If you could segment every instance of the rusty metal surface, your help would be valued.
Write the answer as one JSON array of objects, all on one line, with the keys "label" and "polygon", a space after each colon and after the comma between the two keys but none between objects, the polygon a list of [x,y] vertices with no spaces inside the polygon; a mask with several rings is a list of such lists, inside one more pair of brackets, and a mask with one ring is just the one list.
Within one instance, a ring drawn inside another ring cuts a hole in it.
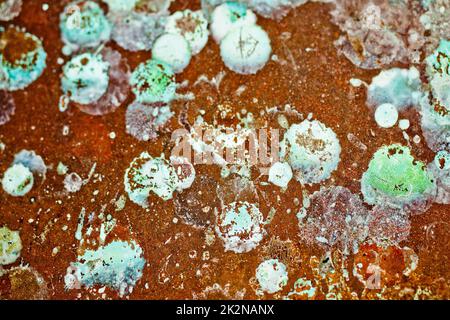
[{"label": "rusty metal surface", "polygon": [[[260,110],[288,104],[306,116],[310,113],[335,131],[342,146],[341,161],[338,168],[322,186],[341,185],[360,195],[360,178],[374,152],[382,145],[404,141],[400,128],[380,129],[365,105],[366,93],[364,88],[353,88],[347,82],[354,77],[369,82],[377,72],[357,68],[337,52],[333,44],[341,32],[330,21],[328,4],[308,3],[292,11],[280,22],[259,18],[259,24],[269,33],[274,54],[287,62],[283,65],[272,60],[257,75],[241,76],[226,69],[221,60],[217,44],[210,39],[205,49],[193,59],[185,71],[177,76],[177,82],[190,81],[188,89],[197,97],[191,101],[175,101],[172,106],[175,116],[156,141],[139,142],[125,132],[125,110],[132,96],[114,113],[97,117],[85,114],[74,107],[62,114],[58,109],[61,67],[57,60],[62,54],[58,22],[63,6],[59,1],[26,0],[22,12],[12,23],[25,27],[30,32],[42,38],[48,55],[45,73],[27,89],[12,93],[17,104],[16,111],[10,122],[0,127],[0,140],[7,146],[0,156],[0,172],[5,171],[20,149],[34,150],[52,167],[43,183],[39,183],[24,197],[14,198],[0,192],[0,223],[20,231],[23,247],[20,258],[13,266],[28,264],[40,274],[46,283],[47,292],[45,298],[54,299],[119,298],[116,292],[107,288],[103,294],[94,289],[64,290],[64,278],[67,267],[77,257],[78,242],[74,237],[81,208],[85,207],[87,212],[99,212],[104,205],[119,223],[112,235],[126,239],[131,236],[142,246],[147,263],[142,276],[128,299],[257,298],[254,288],[255,269],[264,258],[277,257],[288,265],[289,281],[283,291],[275,296],[266,294],[263,298],[280,298],[291,290],[298,277],[315,278],[313,255],[321,260],[325,252],[321,249],[301,243],[296,215],[300,207],[303,188],[311,192],[321,187],[302,187],[299,183],[291,183],[285,193],[272,185],[256,184],[261,208],[275,207],[277,211],[260,246],[244,255],[225,251],[219,239],[207,244],[205,240],[210,229],[196,229],[174,219],[174,200],[165,202],[155,196],[151,198],[152,205],[146,210],[128,200],[123,210],[115,212],[114,201],[124,194],[123,175],[131,160],[144,151],[157,155],[170,150],[171,131],[182,126],[179,121],[181,113],[192,123],[201,108],[206,111],[205,119],[211,119],[219,113],[217,105],[226,105],[236,112],[244,109],[258,116]],[[400,245],[412,248],[419,258],[417,269],[410,276],[404,276],[402,263],[394,249],[384,252],[383,294],[378,290],[367,290],[351,273],[355,261],[370,261],[370,249],[362,248],[359,254],[348,257],[343,263],[350,272],[350,281],[340,281],[343,271],[338,267],[333,275],[341,298],[431,298],[445,299],[449,297],[449,262],[450,236],[448,227],[450,211],[448,206],[434,204],[426,213],[411,217],[412,227],[409,239]],[[206,204],[215,202],[213,188],[222,182],[219,167],[198,165],[196,178],[205,177],[206,182],[195,182],[190,193],[203,189],[201,200]],[[56,173],[56,166],[61,161],[85,179],[96,162],[95,175],[79,192],[68,195],[63,193],[63,177]],[[35,296],[36,284],[21,277],[22,285],[14,287],[10,279],[3,277],[0,281],[0,298],[31,298]],[[150,57],[150,52],[131,53],[109,43],[127,59],[132,69]],[[218,89],[207,84],[192,86],[201,74],[211,78],[223,71],[227,71]],[[423,140],[411,148],[418,159],[429,162],[434,156]],[[417,111],[407,111],[400,114],[411,121],[410,136],[422,135]],[[197,1],[175,1],[170,11],[182,8],[199,8]],[[362,151],[346,138],[350,132],[368,147]],[[315,298],[323,299],[331,286],[323,280]],[[256,119],[277,126],[276,119],[265,114]],[[216,283],[229,290],[204,290]],[[243,84],[248,88],[239,97],[235,92]],[[342,257],[333,252],[334,265],[339,265]],[[50,4],[48,12],[41,9],[45,2]],[[63,126],[69,126],[69,134],[63,135]],[[222,123],[235,123],[237,119],[229,118]],[[112,131],[117,135],[113,140],[109,136]]]}]

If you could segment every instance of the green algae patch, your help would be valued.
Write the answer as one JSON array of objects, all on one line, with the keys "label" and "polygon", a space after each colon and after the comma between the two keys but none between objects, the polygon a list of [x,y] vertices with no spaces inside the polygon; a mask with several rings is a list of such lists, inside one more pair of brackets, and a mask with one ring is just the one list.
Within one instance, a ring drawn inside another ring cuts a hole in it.
[{"label": "green algae patch", "polygon": [[432,190],[435,186],[433,175],[428,172],[425,164],[417,160],[412,156],[409,148],[398,144],[387,146],[383,146],[375,153],[369,164],[368,170],[364,173],[361,181],[364,198],[367,203],[372,204],[385,200],[392,203],[401,204],[409,203],[421,197]]},{"label": "green algae patch", "polygon": [[163,102],[167,103],[174,99],[176,88],[174,72],[170,66],[163,62],[155,60],[148,60],[148,61],[139,65],[134,71],[131,77],[130,82],[132,89],[138,101],[144,103],[148,103]]}]

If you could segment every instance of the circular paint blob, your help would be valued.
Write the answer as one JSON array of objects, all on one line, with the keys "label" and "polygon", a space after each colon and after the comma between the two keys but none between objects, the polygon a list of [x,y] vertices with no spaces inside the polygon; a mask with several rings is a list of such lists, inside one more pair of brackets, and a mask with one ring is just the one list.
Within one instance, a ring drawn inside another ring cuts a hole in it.
[{"label": "circular paint blob", "polygon": [[100,6],[94,1],[77,0],[68,4],[64,9],[60,16],[60,27],[62,40],[66,44],[65,53],[69,54],[82,48],[94,48],[110,39],[111,33],[111,26]]},{"label": "circular paint blob", "polygon": [[216,7],[212,13],[211,20],[211,32],[214,39],[219,44],[223,38],[232,30],[236,28],[242,27],[256,24],[257,18],[255,14],[250,10],[249,10],[245,4],[237,2],[226,2]]},{"label": "circular paint blob", "polygon": [[5,171],[2,181],[2,184],[4,191],[12,196],[23,196],[29,192],[33,188],[34,178],[32,172],[26,167],[23,164],[19,163],[13,165]]},{"label": "circular paint blob", "polygon": [[300,182],[310,184],[319,183],[329,178],[332,172],[337,169],[340,158],[341,147],[336,135],[333,130],[327,127],[322,123],[316,120],[313,121],[305,120],[299,124],[292,124],[285,134],[280,146],[280,158],[289,163],[295,174],[296,179]]},{"label": "circular paint blob", "polygon": [[185,38],[178,34],[164,34],[155,41],[153,46],[152,53],[152,57],[157,60],[162,61],[170,65],[175,73],[180,73],[188,66],[191,59],[191,51],[188,43]]},{"label": "circular paint blob", "polygon": [[234,29],[229,32],[222,41],[220,45],[220,51],[223,62],[230,70],[240,74],[254,74],[256,73],[265,66],[269,59],[272,51],[270,40],[266,32],[261,27],[254,25]]},{"label": "circular paint blob", "polygon": [[432,200],[435,194],[436,186],[433,175],[422,162],[418,161],[412,156],[409,148],[398,144],[392,144],[394,145],[384,146],[377,150],[370,162],[367,170],[363,175],[361,181],[361,190],[363,194],[365,202],[372,205],[376,204],[389,206],[395,208],[408,208],[414,211],[423,211],[421,204],[425,204]]},{"label": "circular paint blob", "polygon": [[407,130],[410,126],[410,121],[407,119],[403,119],[399,120],[399,128],[402,130]]},{"label": "circular paint blob", "polygon": [[390,128],[394,126],[397,122],[398,118],[398,113],[397,108],[393,105],[389,103],[384,103],[377,107],[376,111],[375,112],[375,120],[378,125],[379,126],[383,128]]},{"label": "circular paint blob", "polygon": [[288,275],[287,270],[285,265],[277,259],[270,259],[262,262],[258,267],[256,271],[256,278],[258,282],[261,289],[265,292],[272,294],[277,292],[283,289],[283,287],[287,284],[288,280]]},{"label": "circular paint blob", "polygon": [[7,28],[0,27],[0,57],[0,88],[11,91],[24,89],[38,78],[40,77],[46,67],[46,59],[47,55],[43,47],[42,41],[37,37],[14,26],[10,26]]},{"label": "circular paint blob", "polygon": [[256,248],[260,241],[262,240],[264,232],[263,223],[263,217],[259,209],[255,204],[250,203],[243,201],[245,202],[234,202],[224,206],[216,216],[216,232],[223,242],[226,251],[232,251],[236,253],[244,253]]},{"label": "circular paint blob", "polygon": [[140,64],[133,72],[131,76],[130,83],[137,100],[142,103],[155,103],[159,102],[168,103],[175,98],[176,85],[174,72],[170,66],[164,62],[152,59]]},{"label": "circular paint blob", "polygon": [[293,175],[292,170],[289,164],[285,162],[275,162],[277,163],[273,164],[269,170],[269,176],[268,181],[282,188],[286,188],[290,180],[292,179]]},{"label": "circular paint blob", "polygon": [[198,54],[205,46],[208,40],[209,35],[208,24],[207,20],[201,11],[192,11],[187,9],[183,11],[177,11],[167,18],[165,26],[165,33],[171,33],[178,34],[184,37],[187,41],[189,43],[192,55]]}]

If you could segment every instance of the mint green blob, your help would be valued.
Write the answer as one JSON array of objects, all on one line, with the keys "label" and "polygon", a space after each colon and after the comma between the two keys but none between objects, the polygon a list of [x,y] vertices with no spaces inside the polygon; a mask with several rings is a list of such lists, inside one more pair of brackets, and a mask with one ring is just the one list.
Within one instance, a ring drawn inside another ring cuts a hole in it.
[{"label": "mint green blob", "polygon": [[[9,27],[12,28],[16,28],[16,32],[22,33],[29,40],[34,41],[36,46],[34,50],[22,54],[21,58],[13,63],[5,59],[2,53],[4,49],[0,50],[0,89],[12,91],[24,89],[26,87],[36,80],[43,72],[46,67],[46,59],[47,55],[43,47],[41,40],[32,34],[22,31],[15,27]],[[6,32],[4,28],[0,27],[0,40],[3,41],[2,36],[4,32]],[[2,46],[8,47],[8,42],[4,42]]]},{"label": "mint green blob", "polygon": [[133,93],[135,94],[137,100],[142,103],[150,103],[163,102],[168,103],[175,98],[176,85],[174,73],[171,67],[167,64],[161,61],[152,59],[140,64],[133,72],[130,81]]},{"label": "mint green blob", "polygon": [[105,41],[109,40],[111,33],[111,26],[100,6],[96,3],[92,1],[74,1],[66,6],[60,17],[60,28],[63,41],[80,47],[94,47]]},{"label": "mint green blob", "polygon": [[231,17],[231,21],[234,22],[235,22],[241,18],[246,16],[247,9],[247,5],[243,4],[243,3],[228,1],[226,3],[228,7],[228,8],[232,14]]},{"label": "mint green blob", "polygon": [[374,155],[369,164],[368,170],[364,173],[361,181],[362,191],[365,201],[370,204],[374,204],[380,201],[384,197],[392,202],[398,204],[407,203],[419,198],[426,193],[431,191],[435,185],[432,174],[427,171],[425,164],[414,159],[409,148],[398,144],[381,147]]}]

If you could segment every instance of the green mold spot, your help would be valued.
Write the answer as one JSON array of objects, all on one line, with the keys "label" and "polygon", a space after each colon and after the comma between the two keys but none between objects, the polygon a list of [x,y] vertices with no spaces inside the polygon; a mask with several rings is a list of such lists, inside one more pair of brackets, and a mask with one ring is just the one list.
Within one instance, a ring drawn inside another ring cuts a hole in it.
[{"label": "green mold spot", "polygon": [[171,67],[165,63],[157,60],[152,59],[140,64],[134,71],[131,77],[130,82],[132,89],[138,101],[143,103],[170,102],[175,97],[176,86],[174,73]]},{"label": "green mold spot", "polygon": [[433,177],[427,170],[425,164],[414,159],[410,152],[410,148],[397,144],[387,146],[383,146],[375,153],[369,164],[369,168],[364,174],[362,180],[362,192],[367,203],[374,204],[377,200],[373,193],[380,193],[390,198],[397,198],[401,201],[408,202],[414,200],[433,188],[434,184]]}]

